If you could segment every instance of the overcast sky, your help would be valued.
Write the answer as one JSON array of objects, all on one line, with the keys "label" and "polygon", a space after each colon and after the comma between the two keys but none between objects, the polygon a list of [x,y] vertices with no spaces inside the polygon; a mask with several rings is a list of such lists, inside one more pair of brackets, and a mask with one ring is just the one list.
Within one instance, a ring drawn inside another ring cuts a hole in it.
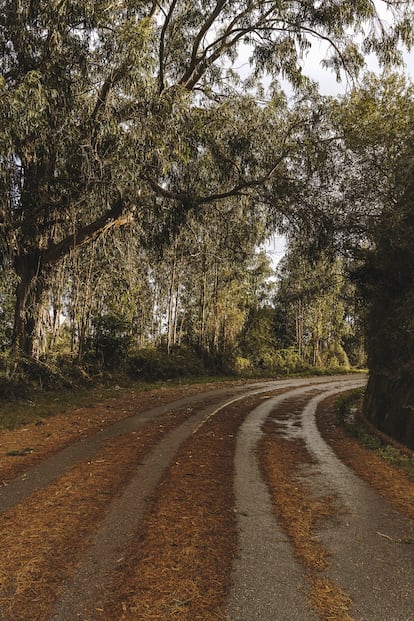
[{"label": "overcast sky", "polygon": [[[305,57],[302,64],[304,74],[308,76],[319,83],[321,94],[334,96],[344,94],[350,87],[345,78],[342,82],[337,82],[335,74],[329,70],[322,67],[321,62],[327,54],[327,44],[322,42],[313,41],[312,48]],[[274,268],[285,254],[285,238],[278,236],[273,236],[264,247],[271,259]],[[404,53],[404,58],[406,65],[403,70],[414,83],[414,51]],[[366,59],[368,70],[380,74],[381,70],[378,65],[376,58],[372,56]],[[382,5],[381,13],[381,17],[386,19],[386,13],[383,3],[377,2],[377,9]],[[284,82],[284,87],[288,93],[290,89],[288,84]]]},{"label": "overcast sky", "polygon": [[[326,45],[315,43],[312,49],[303,61],[303,70],[304,74],[319,82],[321,95],[332,95],[343,94],[349,86],[344,78],[343,82],[338,83],[333,72],[323,68],[321,62],[326,53]],[[403,70],[414,82],[414,52],[409,53],[405,51],[404,56],[406,66]],[[367,69],[376,73],[380,73],[381,71],[375,58],[373,56],[366,59],[367,65]]]}]

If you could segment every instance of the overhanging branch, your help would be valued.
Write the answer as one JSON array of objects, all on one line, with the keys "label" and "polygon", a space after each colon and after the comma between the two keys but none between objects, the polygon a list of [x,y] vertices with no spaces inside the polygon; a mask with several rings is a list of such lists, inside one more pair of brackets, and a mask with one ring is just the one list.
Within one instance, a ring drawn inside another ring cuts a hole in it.
[{"label": "overhanging branch", "polygon": [[50,245],[45,252],[42,259],[44,264],[53,265],[72,250],[78,248],[87,243],[96,239],[110,230],[116,228],[132,223],[136,207],[131,204],[127,204],[124,199],[119,198],[107,212],[89,224],[81,227],[72,234],[55,244]]},{"label": "overhanging branch", "polygon": [[279,166],[289,153],[289,149],[286,149],[277,159],[271,169],[261,176],[251,179],[242,180],[229,189],[203,196],[195,197],[183,192],[175,192],[166,188],[161,186],[156,180],[148,175],[145,177],[145,181],[149,184],[152,190],[159,196],[177,202],[189,204],[193,206],[207,204],[240,195],[246,190],[261,186],[273,176]]}]

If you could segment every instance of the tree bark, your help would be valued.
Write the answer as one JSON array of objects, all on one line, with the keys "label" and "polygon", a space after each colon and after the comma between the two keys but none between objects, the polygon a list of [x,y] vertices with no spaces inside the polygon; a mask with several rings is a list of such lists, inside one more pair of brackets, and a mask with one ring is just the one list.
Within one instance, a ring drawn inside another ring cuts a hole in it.
[{"label": "tree bark", "polygon": [[28,232],[26,240],[21,243],[20,252],[15,256],[14,266],[18,281],[16,289],[16,298],[14,318],[13,341],[13,350],[18,350],[28,356],[33,357],[35,353],[35,344],[36,330],[41,302],[52,267],[72,251],[93,240],[111,229],[132,223],[135,206],[127,205],[120,197],[107,212],[92,222],[79,228],[75,233],[67,236],[58,243],[50,242],[46,249],[35,248]]},{"label": "tree bark", "polygon": [[174,296],[175,298],[176,280],[177,259],[176,252],[176,244],[174,248],[174,253],[172,266],[171,271],[169,287],[168,309],[167,318],[167,351],[169,355],[174,344],[174,326],[175,322],[174,317],[175,303]]},{"label": "tree bark", "polygon": [[414,365],[411,363],[393,371],[386,369],[371,370],[364,400],[364,414],[378,429],[414,450],[414,386],[413,381]]},{"label": "tree bark", "polygon": [[13,342],[13,349],[20,351],[28,356],[32,357],[34,353],[36,326],[38,318],[38,313],[42,296],[44,290],[43,269],[40,253],[24,254],[16,257],[14,262],[15,270],[19,280],[16,289],[16,297],[14,319]]}]

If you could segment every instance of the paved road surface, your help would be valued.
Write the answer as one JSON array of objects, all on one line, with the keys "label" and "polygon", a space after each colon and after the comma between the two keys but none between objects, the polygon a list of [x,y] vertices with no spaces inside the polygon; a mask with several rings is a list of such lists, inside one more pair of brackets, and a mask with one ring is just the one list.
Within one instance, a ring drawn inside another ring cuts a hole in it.
[{"label": "paved road surface", "polygon": [[[363,384],[364,377],[339,377],[272,381],[220,389],[182,399],[123,420],[52,456],[0,490],[0,513],[6,518],[43,490],[53,489],[70,469],[89,460],[98,459],[107,441],[130,435],[151,425],[171,411],[186,411],[187,415],[157,442],[108,504],[86,549],[69,576],[50,586],[48,596],[53,603],[53,612],[41,621],[96,621],[104,619],[106,587],[115,573],[119,579],[118,561],[132,544],[134,535],[140,528],[163,476],[183,443],[203,432],[204,424],[213,424],[216,416],[254,396],[257,402],[241,423],[237,436],[234,469],[234,492],[239,542],[231,573],[232,588],[227,599],[223,621],[315,621],[321,618],[310,606],[306,593],[307,585],[305,572],[296,559],[292,545],[275,518],[267,485],[258,466],[257,445],[263,433],[263,424],[270,416],[285,437],[302,438],[313,457],[313,463],[306,473],[306,484],[317,491],[336,496],[339,509],[338,518],[326,524],[318,534],[330,556],[329,577],[346,591],[353,601],[352,618],[361,621],[414,621],[414,590],[412,584],[414,565],[414,546],[402,543],[414,540],[411,525],[337,459],[318,433],[314,419],[316,406],[329,396]],[[19,575],[10,575],[2,581],[0,572],[0,621],[25,620],[24,604],[13,613],[13,602],[19,590]],[[292,405],[291,414],[278,420],[278,409],[287,402]],[[47,515],[41,537],[48,538]],[[165,619],[188,618],[166,614]]]}]

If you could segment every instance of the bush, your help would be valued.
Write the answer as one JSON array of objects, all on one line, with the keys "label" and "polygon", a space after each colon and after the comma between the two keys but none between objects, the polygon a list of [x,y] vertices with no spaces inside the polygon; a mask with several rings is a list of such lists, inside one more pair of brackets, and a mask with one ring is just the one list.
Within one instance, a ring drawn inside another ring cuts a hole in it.
[{"label": "bush", "polygon": [[272,374],[282,374],[287,375],[290,373],[296,373],[307,370],[308,366],[301,358],[294,347],[283,349],[270,349],[262,350],[260,357],[256,357],[235,356],[233,360],[233,372],[243,375]]},{"label": "bush", "polygon": [[123,362],[127,356],[131,341],[130,330],[130,326],[128,322],[123,319],[111,314],[94,319],[94,336],[89,340],[88,347],[94,358],[100,362],[101,366],[111,369]]},{"label": "bush", "polygon": [[234,369],[236,373],[242,373],[248,371],[252,369],[253,365],[252,361],[248,358],[240,356],[236,356],[234,360]]},{"label": "bush", "polygon": [[174,350],[168,355],[165,349],[149,348],[143,348],[129,356],[129,374],[135,379],[141,378],[147,381],[156,380],[164,380],[195,376],[206,374],[206,369],[204,363],[195,353],[190,350],[184,349],[178,349]]},{"label": "bush", "polygon": [[65,375],[59,363],[55,360],[49,360],[45,361],[28,357],[22,354],[12,354],[9,353],[0,355],[0,398],[5,400],[23,397],[33,389],[48,389],[63,386],[67,387],[72,386],[71,378]]},{"label": "bush", "polygon": [[301,358],[295,348],[285,348],[287,349],[269,350],[262,353],[262,356],[258,362],[258,367],[261,369],[284,374],[294,373],[303,370],[306,366]]}]

